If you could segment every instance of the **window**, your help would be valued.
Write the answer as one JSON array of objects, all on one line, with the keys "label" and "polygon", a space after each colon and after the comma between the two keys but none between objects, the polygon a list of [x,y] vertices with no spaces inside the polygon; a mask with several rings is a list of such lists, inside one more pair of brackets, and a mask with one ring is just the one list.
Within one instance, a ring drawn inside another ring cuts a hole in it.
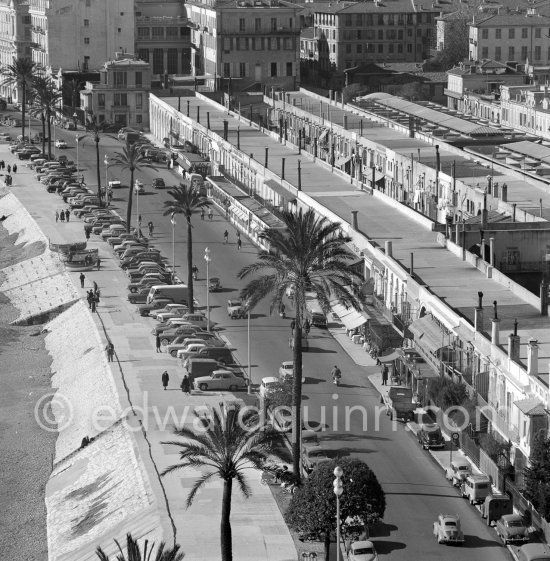
[{"label": "window", "polygon": [[383,40],[384,38],[384,34],[383,30],[379,29],[381,30],[378,30],[378,40]]},{"label": "window", "polygon": [[86,71],[89,69],[89,65],[90,57],[88,56],[84,56],[83,66],[83,70],[87,70]]},{"label": "window", "polygon": [[402,54],[403,52],[403,45],[400,43],[398,43],[398,53]]},{"label": "window", "polygon": [[352,45],[349,43],[347,43],[345,47],[345,50],[346,54],[351,54],[352,50]]},{"label": "window", "polygon": [[361,44],[357,44],[356,47],[356,53],[358,54],[362,53],[362,46]]},{"label": "window", "polygon": [[388,46],[388,52],[390,53],[394,53],[394,44],[392,43],[391,42]]},{"label": "window", "polygon": [[105,106],[105,94],[100,93],[99,95],[98,93],[98,107],[100,108],[104,108]]},{"label": "window", "polygon": [[255,21],[255,30],[256,32],[261,31],[261,18],[256,18]]},{"label": "window", "polygon": [[350,27],[353,25],[352,22],[352,15],[350,14],[346,14],[345,21],[345,25],[346,27]]},{"label": "window", "polygon": [[495,31],[495,35],[496,39],[501,39],[502,37],[502,30],[499,28],[498,27]]},{"label": "window", "polygon": [[379,26],[384,25],[384,18],[382,14],[379,14],[377,20]]},{"label": "window", "polygon": [[138,38],[141,39],[146,39],[150,37],[150,28],[148,27],[138,27],[137,32],[138,30]]},{"label": "window", "polygon": [[90,43],[90,39],[89,37],[85,37],[84,39],[84,43],[85,45],[89,45]]},{"label": "window", "polygon": [[113,72],[113,79],[115,87],[119,87],[128,85],[127,84],[127,73],[125,72],[120,71],[117,71]]},{"label": "window", "polygon": [[224,63],[223,66],[223,73],[224,77],[230,77],[230,63]]},{"label": "window", "polygon": [[501,47],[499,46],[500,47],[495,47],[495,59],[496,61],[500,61],[502,60]]},{"label": "window", "polygon": [[271,31],[276,31],[277,27],[277,18],[271,18]]},{"label": "window", "polygon": [[164,36],[164,28],[162,27],[153,27],[152,30],[152,37],[157,39],[165,37]]},{"label": "window", "polygon": [[142,116],[141,114],[137,114],[136,117],[136,124],[142,124]]},{"label": "window", "polygon": [[407,53],[412,53],[412,44],[408,43],[407,46]]},{"label": "window", "polygon": [[286,65],[286,76],[293,76],[293,63],[291,62],[287,62]]},{"label": "window", "polygon": [[167,51],[167,70],[169,74],[178,74],[178,48],[168,48]]},{"label": "window", "polygon": [[127,94],[125,93],[115,93],[114,96],[114,106],[119,107],[123,106],[127,106]]},{"label": "window", "polygon": [[270,76],[272,77],[276,77],[277,75],[277,64],[276,62],[272,62],[270,65]]},{"label": "window", "polygon": [[487,59],[488,57],[488,47],[482,47],[481,52],[481,58],[483,59]]},{"label": "window", "polygon": [[89,21],[88,19],[84,19],[83,23],[84,27],[89,27]]},{"label": "window", "polygon": [[292,29],[293,29],[293,18],[291,18],[293,17],[289,18],[289,28]]},{"label": "window", "polygon": [[27,15],[23,17],[23,23],[26,24],[31,24],[31,16]]},{"label": "window", "polygon": [[540,39],[541,37],[541,28],[536,28],[535,31],[535,38]]},{"label": "window", "polygon": [[164,50],[161,48],[157,48],[153,50],[153,74],[164,74]]},{"label": "window", "polygon": [[167,38],[177,38],[178,36],[178,28],[174,27],[167,27],[166,30],[166,34]]},{"label": "window", "polygon": [[358,27],[362,27],[363,23],[363,19],[362,14],[356,14],[356,26]]},{"label": "window", "polygon": [[245,18],[240,18],[239,21],[239,30],[240,32],[244,32],[246,28],[246,22]]},{"label": "window", "polygon": [[138,55],[139,59],[145,61],[145,62],[149,62],[149,50],[147,49],[139,49],[138,51]]},{"label": "window", "polygon": [[137,87],[141,87],[142,85],[142,72],[135,72],[135,84]]},{"label": "window", "polygon": [[246,77],[246,63],[241,62],[240,64],[239,62],[239,76],[242,78]]},{"label": "window", "polygon": [[526,28],[522,28],[522,37],[523,39],[527,39],[528,37],[528,29]]},{"label": "window", "polygon": [[509,46],[508,51],[508,60],[513,61],[515,57],[515,51],[514,46]]},{"label": "window", "polygon": [[540,61],[541,59],[541,47],[539,46],[535,46],[534,53],[534,58],[536,61]]},{"label": "window", "polygon": [[523,61],[527,58],[528,54],[528,50],[527,46],[522,46],[521,49],[521,60]]},{"label": "window", "polygon": [[511,39],[515,39],[515,30],[514,28],[510,28],[508,31],[508,38]]},{"label": "window", "polygon": [[487,28],[483,28],[482,31],[482,39],[488,39],[489,37],[489,30]]},{"label": "window", "polygon": [[404,30],[400,29],[398,31],[398,40],[403,40],[403,31]]},{"label": "window", "polygon": [[378,53],[383,53],[384,51],[384,45],[382,44],[378,44]]},{"label": "window", "polygon": [[142,108],[143,102],[143,94],[139,93],[137,93],[136,96],[136,108]]}]

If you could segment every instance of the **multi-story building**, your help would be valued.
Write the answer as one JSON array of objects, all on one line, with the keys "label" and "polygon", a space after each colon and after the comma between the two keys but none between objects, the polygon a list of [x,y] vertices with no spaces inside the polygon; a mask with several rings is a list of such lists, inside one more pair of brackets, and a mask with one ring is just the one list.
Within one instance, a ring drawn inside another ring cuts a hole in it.
[{"label": "multi-story building", "polygon": [[476,61],[487,59],[505,62],[516,62],[520,64],[529,64],[534,68],[550,65],[550,17],[541,15],[533,9],[525,13],[497,14],[489,16],[479,20],[475,19],[471,22],[469,30],[469,59]]},{"label": "multi-story building", "polygon": [[190,30],[183,0],[165,0],[161,2],[154,0],[136,0],[135,17],[136,34],[135,39],[135,53],[142,60],[151,63],[153,75],[168,75],[189,74],[191,70],[190,57]]},{"label": "multi-story building", "polygon": [[[28,11],[28,4],[11,0],[0,0],[0,69],[5,68],[12,63],[14,59],[31,56],[31,21]],[[17,89],[7,85],[0,85],[0,94],[5,97],[14,101],[18,101],[19,97]],[[0,75],[0,83],[4,82],[4,77]]]},{"label": "multi-story building", "polygon": [[191,41],[192,45],[191,67],[194,76],[204,76],[206,85],[216,89],[220,87],[221,80],[231,78],[232,87],[239,90],[264,86],[287,89],[295,89],[300,83],[299,50],[299,37],[300,29],[298,15],[301,8],[297,5],[283,0],[189,0],[186,5],[189,19],[192,23]]},{"label": "multi-story building", "polygon": [[32,27],[32,60],[56,73],[60,69],[85,71],[99,68],[117,52],[134,52],[134,0],[80,0],[76,2],[67,2],[62,7],[54,0],[28,0]]},{"label": "multi-story building", "polygon": [[100,83],[87,82],[85,87],[80,94],[82,110],[86,113],[93,113],[99,122],[115,123],[121,126],[130,126],[139,129],[149,129],[149,95],[151,84],[151,69],[149,63],[129,57],[120,53],[116,60],[112,60],[106,63],[100,71]]}]

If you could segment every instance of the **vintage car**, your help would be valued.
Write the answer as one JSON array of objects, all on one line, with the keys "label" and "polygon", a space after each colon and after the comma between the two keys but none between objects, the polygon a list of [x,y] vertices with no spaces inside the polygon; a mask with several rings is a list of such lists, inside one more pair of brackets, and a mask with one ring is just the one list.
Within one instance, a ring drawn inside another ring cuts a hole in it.
[{"label": "vintage car", "polygon": [[[279,370],[279,377],[282,381],[287,378],[293,378],[294,374],[294,361],[282,361]],[[302,383],[305,383],[304,371],[302,367]]]},{"label": "vintage car", "polygon": [[67,144],[65,140],[61,139],[57,139],[55,142],[55,146],[56,148],[65,149],[67,148]]},{"label": "vintage car", "polygon": [[302,447],[302,461],[304,469],[309,473],[319,464],[330,459],[327,454],[327,450],[320,447]]},{"label": "vintage car", "polygon": [[348,555],[348,561],[378,561],[379,558],[376,551],[372,541],[368,540],[358,541],[352,543],[349,550]]},{"label": "vintage car", "polygon": [[529,530],[524,521],[522,516],[514,514],[508,514],[502,516],[496,523],[496,533],[503,541],[506,544],[513,542],[529,542],[530,539],[529,534]]},{"label": "vintage car", "polygon": [[426,450],[445,447],[445,441],[442,435],[440,427],[437,423],[426,423],[421,425],[417,434],[418,443]]},{"label": "vintage car", "polygon": [[240,319],[245,317],[245,312],[242,301],[238,299],[228,299],[227,312],[228,316],[232,319]]},{"label": "vintage car", "polygon": [[202,391],[215,390],[223,390],[234,391],[247,388],[247,381],[243,378],[236,375],[233,371],[225,370],[216,370],[209,376],[198,377],[194,381],[195,388]]},{"label": "vintage car", "polygon": [[209,280],[209,292],[217,292],[221,290],[222,288],[221,280],[217,277],[211,277]]},{"label": "vintage car", "polygon": [[218,339],[216,335],[212,333],[204,332],[199,331],[190,336],[185,336],[177,337],[172,343],[167,346],[166,350],[172,357],[177,358],[178,351],[186,348],[192,339],[195,342],[204,341],[216,346],[223,346],[224,342]]},{"label": "vintage car", "polygon": [[458,515],[454,514],[439,514],[438,518],[433,525],[433,532],[439,544],[447,543],[448,544],[454,543],[460,545],[464,544],[464,535],[461,529],[460,519]]},{"label": "vintage car", "polygon": [[466,459],[462,458],[453,458],[450,464],[446,469],[446,478],[455,486],[460,486],[467,476],[472,473],[471,465]]}]

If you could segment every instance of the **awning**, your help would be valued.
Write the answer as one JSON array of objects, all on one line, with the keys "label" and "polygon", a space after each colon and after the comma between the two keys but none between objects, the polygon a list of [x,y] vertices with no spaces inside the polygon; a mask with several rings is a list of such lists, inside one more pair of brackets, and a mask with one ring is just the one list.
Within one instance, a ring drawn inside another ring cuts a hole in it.
[{"label": "awning", "polygon": [[267,180],[263,182],[266,186],[283,198],[288,200],[294,196],[290,191],[277,182],[273,180]]},{"label": "awning", "polygon": [[318,140],[319,142],[323,142],[325,139],[328,133],[328,129],[324,129],[321,133]]},{"label": "awning", "polygon": [[411,323],[408,327],[408,329],[414,337],[416,347],[435,355],[439,349],[445,346],[444,339],[445,334],[433,320],[428,315]]},{"label": "awning", "polygon": [[352,308],[349,309],[342,305],[337,303],[332,303],[331,307],[333,311],[339,318],[348,330],[356,329],[368,321],[369,317],[364,311],[359,312]]},{"label": "awning", "polygon": [[342,166],[348,163],[351,158],[351,156],[342,156],[344,157],[340,157],[335,163],[335,166],[338,167]]},{"label": "awning", "polygon": [[402,355],[399,351],[395,350],[389,349],[387,354],[383,355],[380,355],[376,358],[382,363],[389,363],[394,361],[400,358]]},{"label": "awning", "polygon": [[375,183],[377,183],[385,179],[385,174],[381,172],[377,171],[375,173]]},{"label": "awning", "polygon": [[175,162],[178,165],[185,171],[189,171],[191,167],[187,162],[179,158],[177,158]]},{"label": "awning", "polygon": [[528,416],[545,415],[546,413],[545,409],[543,405],[539,399],[535,398],[527,398],[517,401],[515,401],[514,404],[522,413]]}]

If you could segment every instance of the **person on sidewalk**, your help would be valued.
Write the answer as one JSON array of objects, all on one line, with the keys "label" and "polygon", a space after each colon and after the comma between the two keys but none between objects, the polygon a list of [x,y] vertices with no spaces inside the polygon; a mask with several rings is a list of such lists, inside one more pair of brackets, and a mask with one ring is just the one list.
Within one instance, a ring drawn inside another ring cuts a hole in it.
[{"label": "person on sidewalk", "polygon": [[7,173],[10,174],[11,172],[11,167],[8,163],[7,168]]},{"label": "person on sidewalk", "polygon": [[168,385],[169,379],[169,375],[167,371],[165,370],[162,375],[162,384],[165,391],[166,391]]},{"label": "person on sidewalk", "polygon": [[209,209],[208,216],[209,216],[209,220],[212,220],[213,218],[213,213],[212,209]]},{"label": "person on sidewalk", "polygon": [[290,324],[291,333],[293,334],[294,332],[294,328],[295,330],[296,324],[295,319],[293,319]]},{"label": "person on sidewalk", "polygon": [[60,218],[61,222],[65,222],[65,215],[64,210],[61,210],[60,214]]},{"label": "person on sidewalk", "polygon": [[83,272],[81,273],[79,279],[80,277],[81,288],[85,288],[84,287],[85,276]]},{"label": "person on sidewalk", "polygon": [[101,259],[98,257],[100,256],[98,256],[96,264],[98,272],[100,269],[101,263]]},{"label": "person on sidewalk", "polygon": [[14,174],[15,173],[17,172],[17,164],[14,164],[12,169]]},{"label": "person on sidewalk", "polygon": [[5,162],[4,160],[0,160],[0,170],[4,170],[5,168]]},{"label": "person on sidewalk", "polygon": [[382,369],[382,385],[387,385],[388,377],[388,367],[385,363]]},{"label": "person on sidewalk", "polygon": [[93,294],[92,296],[91,299],[91,309],[92,313],[95,313],[96,311],[96,298]]},{"label": "person on sidewalk", "polygon": [[157,334],[156,337],[156,351],[157,353],[161,353],[162,352],[161,347],[161,343],[160,334]]},{"label": "person on sidewalk", "polygon": [[201,214],[200,216],[202,221],[206,220],[205,219],[205,211],[203,207],[201,210]]},{"label": "person on sidewalk", "polygon": [[99,288],[96,281],[93,281],[93,293],[94,295],[98,292]]},{"label": "person on sidewalk", "polygon": [[242,247],[242,242],[240,238],[240,236],[237,241],[237,247],[238,251],[240,251]]},{"label": "person on sidewalk", "polygon": [[189,378],[187,374],[185,374],[180,386],[182,390],[182,392],[186,394],[186,395],[190,395],[190,382]]},{"label": "person on sidewalk", "polygon": [[90,289],[87,293],[87,299],[89,307],[90,310],[92,307],[92,302],[94,295],[93,296],[93,291]]},{"label": "person on sidewalk", "polygon": [[309,319],[310,318],[307,318],[304,325],[304,329],[306,338],[308,338],[310,331],[311,327],[311,323]]},{"label": "person on sidewalk", "polygon": [[112,342],[110,341],[109,341],[106,346],[105,350],[108,358],[108,362],[113,362],[114,358],[114,346]]},{"label": "person on sidewalk", "polygon": [[225,230],[224,233],[224,244],[227,244],[228,242],[228,240],[229,234],[227,230]]},{"label": "person on sidewalk", "polygon": [[55,220],[57,224],[59,220],[59,212],[60,211],[56,210],[55,215]]},{"label": "person on sidewalk", "polygon": [[65,212],[66,223],[67,222],[68,224],[70,217],[70,211],[68,208]]}]

